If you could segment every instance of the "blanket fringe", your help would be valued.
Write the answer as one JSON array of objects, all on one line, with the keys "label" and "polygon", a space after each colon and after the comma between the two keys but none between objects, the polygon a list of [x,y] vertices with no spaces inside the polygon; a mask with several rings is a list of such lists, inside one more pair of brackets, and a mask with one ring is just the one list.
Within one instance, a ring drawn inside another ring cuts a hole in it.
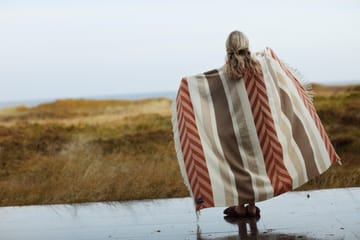
[{"label": "blanket fringe", "polygon": [[312,102],[313,102],[314,94],[314,92],[312,88],[312,83],[306,79],[302,73],[296,68],[288,64],[283,62],[285,65],[291,72],[301,84],[303,87],[307,95],[311,101]]},{"label": "blanket fringe", "polygon": [[[175,148],[178,162],[181,174],[183,178],[185,184],[189,192],[192,199],[194,199],[191,188],[186,171],[186,167],[185,169],[183,154],[181,150],[180,139],[178,128],[177,117],[176,103],[176,99],[175,97],[172,101],[171,109],[172,117],[171,119],[173,128]],[[195,204],[194,202],[194,206],[195,208]]]}]

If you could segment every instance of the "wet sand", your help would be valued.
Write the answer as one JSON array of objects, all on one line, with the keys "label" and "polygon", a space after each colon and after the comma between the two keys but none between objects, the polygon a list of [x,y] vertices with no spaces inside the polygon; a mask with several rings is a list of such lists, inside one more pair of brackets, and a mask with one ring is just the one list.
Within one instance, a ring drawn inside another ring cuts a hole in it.
[{"label": "wet sand", "polygon": [[17,239],[37,240],[52,239],[157,239],[274,239],[360,239],[360,188],[341,189],[295,192],[291,192],[257,204],[261,210],[261,219],[243,219],[227,222],[222,214],[223,208],[204,209],[197,217],[191,198],[187,198],[101,203],[13,207],[0,207],[0,239],[12,240]]}]

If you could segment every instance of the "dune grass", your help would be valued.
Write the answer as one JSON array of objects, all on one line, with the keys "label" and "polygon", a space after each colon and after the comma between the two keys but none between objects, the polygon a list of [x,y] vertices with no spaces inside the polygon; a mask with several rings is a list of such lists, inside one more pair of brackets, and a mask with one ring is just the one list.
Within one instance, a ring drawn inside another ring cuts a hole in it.
[{"label": "dune grass", "polygon": [[[179,197],[188,196],[177,164],[173,141],[170,111],[171,100],[163,98],[136,101],[68,99],[40,105],[32,108],[21,106],[0,110],[0,206],[60,203],[74,203],[100,201],[111,201],[154,198]],[[360,162],[359,158],[360,148],[360,87],[347,86],[340,88],[315,86],[315,105],[330,137],[343,161],[343,166],[332,166],[325,174],[301,187],[300,189],[312,189],[360,186]]]},{"label": "dune grass", "polygon": [[332,87],[328,86],[314,85],[314,91],[315,95],[314,104],[328,134],[337,152],[342,160],[342,165],[335,165],[322,175],[299,188],[299,190],[344,187],[360,187],[360,99],[360,86],[336,86]]},{"label": "dune grass", "polygon": [[101,101],[79,100],[62,100],[32,108],[20,107],[3,110],[0,115],[0,206],[13,205],[42,204],[55,203],[74,203],[94,201],[108,201],[187,196],[187,191],[183,184],[176,159],[174,150],[169,109],[172,101],[166,99],[154,99],[137,101]]}]

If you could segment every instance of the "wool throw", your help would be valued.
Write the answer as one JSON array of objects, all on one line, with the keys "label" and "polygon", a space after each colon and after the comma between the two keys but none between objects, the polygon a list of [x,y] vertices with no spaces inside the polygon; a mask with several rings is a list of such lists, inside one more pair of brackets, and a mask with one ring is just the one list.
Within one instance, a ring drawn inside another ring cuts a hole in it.
[{"label": "wool throw", "polygon": [[173,104],[172,118],[175,146],[181,173],[195,203],[196,210],[212,207],[222,207],[261,201],[268,199],[294,189],[323,173],[334,163],[340,160],[333,147],[316,112],[310,97],[292,70],[285,65],[276,55],[272,49],[267,49],[254,55],[261,65],[262,71],[262,77],[245,78],[236,80],[227,78],[224,67],[193,76],[182,78],[176,99]]}]

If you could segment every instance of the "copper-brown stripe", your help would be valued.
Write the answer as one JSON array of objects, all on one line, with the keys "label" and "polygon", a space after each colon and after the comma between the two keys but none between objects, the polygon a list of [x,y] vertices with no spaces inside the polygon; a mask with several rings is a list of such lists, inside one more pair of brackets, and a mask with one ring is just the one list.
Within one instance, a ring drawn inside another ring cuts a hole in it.
[{"label": "copper-brown stripe", "polygon": [[245,79],[245,84],[254,118],[254,121],[256,128],[260,145],[262,149],[267,173],[273,187],[275,196],[292,189],[292,180],[284,164],[283,157],[283,151],[277,135],[269,104],[269,100],[267,94],[265,82],[262,75],[262,78],[256,77],[251,78],[249,77]]},{"label": "copper-brown stripe", "polygon": [[213,207],[214,203],[209,174],[207,170],[206,162],[199,134],[196,125],[195,118],[188,88],[187,80],[184,78],[181,82],[180,88],[177,97],[177,113],[178,127],[181,147],[184,158],[184,163],[195,200],[197,210],[208,207]]},{"label": "copper-brown stripe", "polygon": [[216,119],[216,123],[218,131],[221,146],[223,150],[226,161],[228,162],[232,172],[233,172],[235,179],[236,187],[238,194],[238,198],[239,204],[247,203],[254,200],[254,192],[252,188],[251,178],[247,171],[245,171],[239,150],[237,143],[236,137],[234,132],[233,125],[225,92],[224,87],[222,84],[218,71],[213,71],[205,73],[205,75],[208,81],[211,97],[217,101],[213,101]]}]

